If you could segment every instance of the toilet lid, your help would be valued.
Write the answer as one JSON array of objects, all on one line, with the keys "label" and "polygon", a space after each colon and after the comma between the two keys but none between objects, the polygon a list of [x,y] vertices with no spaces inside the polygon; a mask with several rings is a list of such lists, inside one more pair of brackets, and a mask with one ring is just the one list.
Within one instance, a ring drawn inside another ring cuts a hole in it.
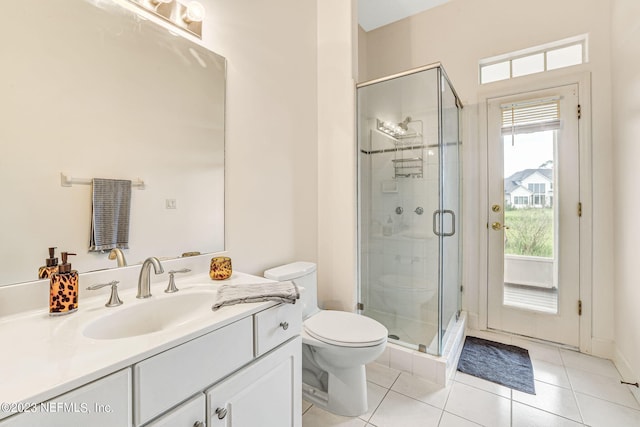
[{"label": "toilet lid", "polygon": [[378,322],[370,318],[363,316],[341,311],[321,310],[321,311],[307,319],[304,323],[305,330],[308,334],[317,339],[331,344],[354,347],[359,346],[363,347],[376,345],[382,342],[386,341],[388,332],[386,328]]}]

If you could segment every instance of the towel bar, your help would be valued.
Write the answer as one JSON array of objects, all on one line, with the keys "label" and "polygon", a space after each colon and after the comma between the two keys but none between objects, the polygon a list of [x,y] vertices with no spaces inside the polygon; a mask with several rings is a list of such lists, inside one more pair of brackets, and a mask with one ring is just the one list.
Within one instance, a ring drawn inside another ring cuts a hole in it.
[{"label": "towel bar", "polygon": [[[74,184],[79,185],[92,185],[92,179],[80,178],[75,178],[65,174],[61,172],[61,186],[66,187],[70,187]],[[145,189],[145,182],[138,178],[136,180],[132,180],[131,186],[141,189]]]}]

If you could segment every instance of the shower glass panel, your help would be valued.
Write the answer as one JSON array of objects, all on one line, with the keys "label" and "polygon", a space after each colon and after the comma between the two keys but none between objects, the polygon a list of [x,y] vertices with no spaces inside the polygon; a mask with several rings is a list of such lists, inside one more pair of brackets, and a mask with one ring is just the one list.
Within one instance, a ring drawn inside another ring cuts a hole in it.
[{"label": "shower glass panel", "polygon": [[461,261],[461,250],[460,241],[461,231],[459,216],[461,195],[459,143],[459,114],[458,101],[452,87],[445,74],[439,68],[441,89],[440,98],[440,124],[439,128],[440,136],[440,174],[439,178],[440,192],[440,206],[442,210],[440,229],[444,231],[439,233],[440,261],[440,268],[439,286],[441,297],[439,315],[439,336],[430,344],[429,353],[440,355],[441,351],[436,349],[436,345],[440,346],[446,339],[446,331],[457,321],[460,308]]},{"label": "shower glass panel", "polygon": [[398,75],[358,85],[357,94],[358,109],[359,191],[358,217],[359,247],[359,309],[362,314],[377,320],[387,327],[392,342],[435,355],[442,353],[448,327],[458,319],[460,301],[460,225],[459,110],[461,106],[441,66],[436,64]]}]

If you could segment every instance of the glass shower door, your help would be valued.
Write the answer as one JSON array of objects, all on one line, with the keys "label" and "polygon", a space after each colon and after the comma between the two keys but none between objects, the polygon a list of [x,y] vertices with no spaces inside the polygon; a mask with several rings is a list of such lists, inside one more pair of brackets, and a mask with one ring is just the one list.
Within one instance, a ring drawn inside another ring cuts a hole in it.
[{"label": "glass shower door", "polygon": [[461,198],[460,189],[460,167],[459,148],[460,144],[459,125],[459,111],[457,99],[446,76],[443,71],[439,69],[439,85],[440,89],[439,98],[439,163],[440,167],[439,182],[439,209],[434,214],[434,232],[439,238],[439,287],[440,293],[439,308],[439,327],[437,339],[432,344],[433,348],[429,348],[429,352],[435,354],[443,354],[443,343],[447,342],[446,333],[449,329],[458,319],[460,308],[461,260],[459,211]]}]

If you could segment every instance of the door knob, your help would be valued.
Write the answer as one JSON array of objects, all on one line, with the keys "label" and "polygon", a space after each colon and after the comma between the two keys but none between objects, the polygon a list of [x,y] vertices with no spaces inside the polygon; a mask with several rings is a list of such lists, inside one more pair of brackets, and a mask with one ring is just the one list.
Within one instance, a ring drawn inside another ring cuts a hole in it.
[{"label": "door knob", "polygon": [[507,230],[511,228],[510,227],[506,225],[502,225],[498,222],[493,222],[492,225],[492,229],[498,231],[502,228],[503,229]]}]

